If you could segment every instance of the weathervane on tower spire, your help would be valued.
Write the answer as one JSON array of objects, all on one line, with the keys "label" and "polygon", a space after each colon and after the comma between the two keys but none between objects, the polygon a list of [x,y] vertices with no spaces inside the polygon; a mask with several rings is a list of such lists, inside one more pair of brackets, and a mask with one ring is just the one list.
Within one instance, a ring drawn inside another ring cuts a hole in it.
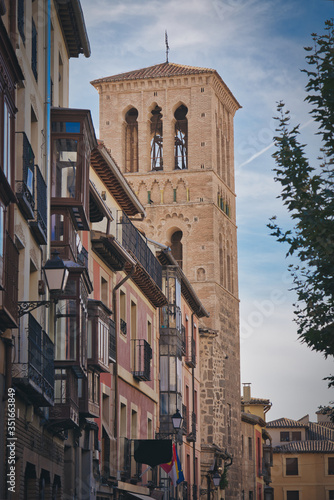
[{"label": "weathervane on tower spire", "polygon": [[168,37],[167,30],[165,30],[165,37],[166,53],[166,63],[168,63],[169,62],[168,57],[169,52]]}]

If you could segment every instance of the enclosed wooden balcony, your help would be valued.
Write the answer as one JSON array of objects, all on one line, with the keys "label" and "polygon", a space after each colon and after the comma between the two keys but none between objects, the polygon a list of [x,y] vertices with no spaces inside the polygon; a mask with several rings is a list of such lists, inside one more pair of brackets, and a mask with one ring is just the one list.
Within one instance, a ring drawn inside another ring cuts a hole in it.
[{"label": "enclosed wooden balcony", "polygon": [[80,415],[91,418],[98,418],[100,414],[99,392],[100,384],[100,374],[89,369],[87,377],[78,380],[79,386],[79,411]]},{"label": "enclosed wooden balcony", "polygon": [[89,230],[89,172],[91,151],[97,144],[94,130],[89,110],[62,108],[52,108],[51,115],[52,128],[51,141],[52,164],[51,171],[51,209],[67,208],[70,212],[75,226],[77,230]]},{"label": "enclosed wooden balcony", "polygon": [[112,313],[110,309],[105,306],[101,301],[89,299],[88,304],[88,331],[87,354],[87,361],[88,365],[101,372],[109,372],[109,358],[110,336],[114,333],[111,329],[110,317]]},{"label": "enclosed wooden balcony", "polygon": [[54,406],[49,409],[49,420],[53,427],[62,430],[78,427],[79,423],[79,409],[78,386],[78,380],[72,369],[55,369],[55,387]]}]

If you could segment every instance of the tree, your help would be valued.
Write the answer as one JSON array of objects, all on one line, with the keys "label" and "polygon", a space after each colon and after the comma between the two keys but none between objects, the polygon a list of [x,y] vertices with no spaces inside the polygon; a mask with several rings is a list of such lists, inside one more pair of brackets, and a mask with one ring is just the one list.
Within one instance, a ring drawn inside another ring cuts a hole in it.
[{"label": "tree", "polygon": [[[278,105],[278,126],[275,141],[276,150],[273,156],[275,160],[275,181],[279,182],[282,188],[280,196],[290,215],[293,225],[284,232],[277,224],[276,217],[271,218],[268,226],[277,240],[290,246],[286,255],[296,255],[300,264],[289,266],[298,300],[294,305],[299,338],[312,349],[323,353],[325,357],[334,356],[334,168],[334,37],[333,20],[325,21],[325,29],[323,35],[312,34],[314,47],[306,47],[307,54],[306,58],[309,68],[303,71],[307,74],[308,80],[306,87],[307,96],[305,100],[311,105],[311,114],[317,123],[321,141],[321,147],[317,165],[311,165],[305,154],[305,145],[299,142],[299,126],[290,126],[290,115],[281,101]],[[334,377],[327,377],[331,381],[329,385],[334,385]]]}]

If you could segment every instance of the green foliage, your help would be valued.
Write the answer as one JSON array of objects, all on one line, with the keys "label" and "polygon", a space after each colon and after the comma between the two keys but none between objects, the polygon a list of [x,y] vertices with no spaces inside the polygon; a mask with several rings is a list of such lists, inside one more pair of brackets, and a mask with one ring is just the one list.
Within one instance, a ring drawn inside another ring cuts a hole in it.
[{"label": "green foliage", "polygon": [[278,105],[278,126],[275,141],[276,150],[273,156],[275,160],[275,180],[281,184],[282,188],[280,196],[289,213],[293,223],[291,228],[284,232],[278,225],[274,216],[268,225],[277,241],[287,244],[289,248],[287,254],[297,256],[300,264],[289,267],[294,283],[293,288],[296,292],[295,317],[298,327],[298,337],[312,349],[323,353],[326,357],[334,354],[334,168],[334,38],[333,21],[326,21],[324,34],[320,35],[313,34],[314,48],[306,47],[309,69],[303,71],[308,75],[308,82],[306,86],[307,96],[305,100],[309,102],[312,108],[310,113],[318,124],[318,133],[321,139],[321,147],[317,165],[311,165],[305,154],[305,145],[299,142],[299,126],[290,126],[290,115],[281,101]]},{"label": "green foliage", "polygon": [[223,473],[222,473],[219,485],[220,490],[222,490],[226,489],[228,485],[227,473],[227,469],[225,466]]}]

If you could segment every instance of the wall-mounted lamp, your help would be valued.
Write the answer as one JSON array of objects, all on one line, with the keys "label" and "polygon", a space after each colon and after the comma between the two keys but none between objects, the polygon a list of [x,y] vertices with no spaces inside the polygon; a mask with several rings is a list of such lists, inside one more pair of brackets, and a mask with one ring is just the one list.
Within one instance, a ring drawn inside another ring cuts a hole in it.
[{"label": "wall-mounted lamp", "polygon": [[59,256],[59,252],[55,251],[52,254],[52,258],[47,261],[43,269],[47,286],[51,295],[53,296],[52,300],[46,301],[22,301],[18,302],[18,313],[19,317],[43,305],[46,307],[50,307],[51,303],[56,302],[59,296],[64,292],[67,282],[69,271],[62,260]]}]

